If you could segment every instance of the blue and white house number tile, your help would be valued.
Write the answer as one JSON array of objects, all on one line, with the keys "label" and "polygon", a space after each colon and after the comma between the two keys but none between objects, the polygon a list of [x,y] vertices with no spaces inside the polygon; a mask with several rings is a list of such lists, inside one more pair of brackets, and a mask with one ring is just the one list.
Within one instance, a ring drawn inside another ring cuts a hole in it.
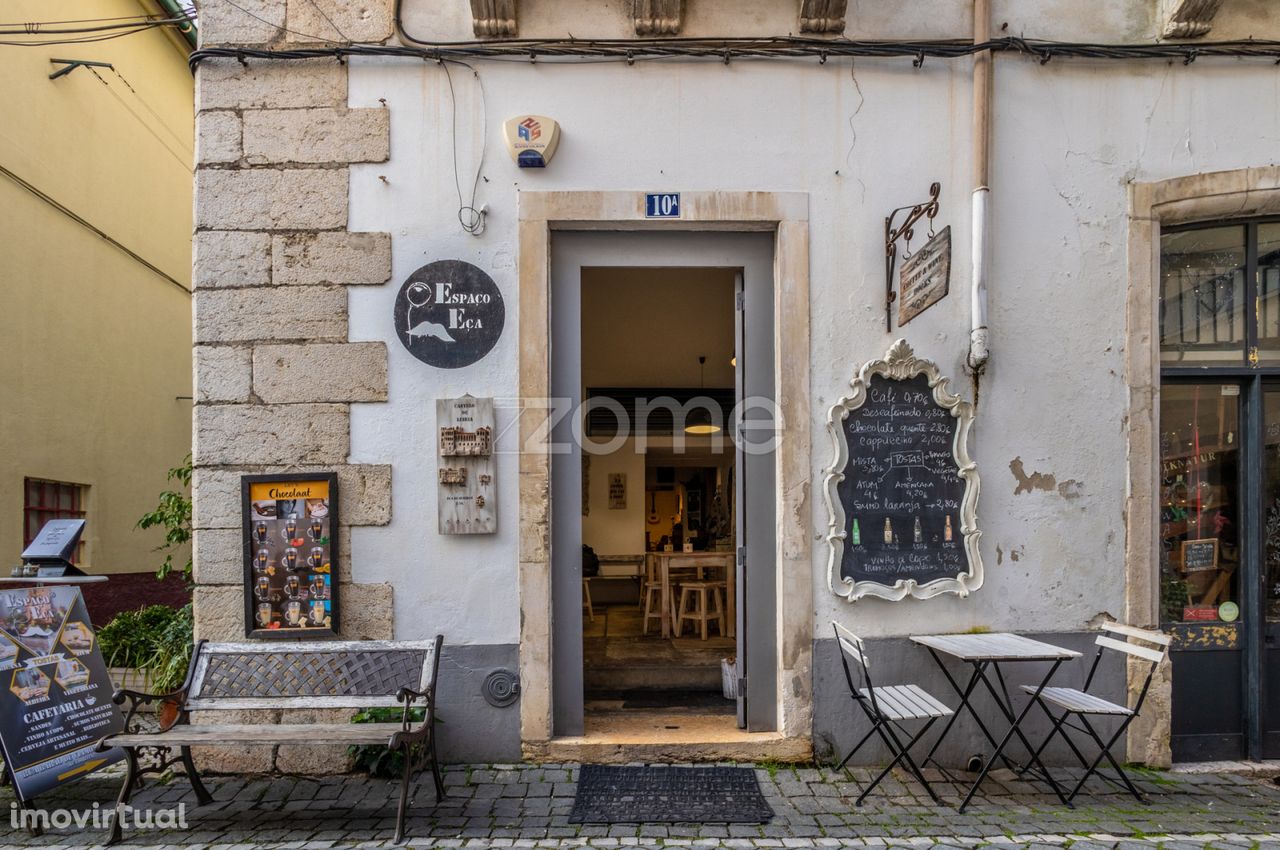
[{"label": "blue and white house number tile", "polygon": [[645,218],[681,218],[680,193],[647,193],[645,204]]}]

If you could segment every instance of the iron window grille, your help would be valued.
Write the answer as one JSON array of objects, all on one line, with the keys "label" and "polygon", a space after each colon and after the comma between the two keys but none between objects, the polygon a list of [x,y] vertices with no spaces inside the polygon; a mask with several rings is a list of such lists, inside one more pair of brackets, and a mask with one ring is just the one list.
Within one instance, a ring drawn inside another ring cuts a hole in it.
[{"label": "iron window grille", "polygon": [[[87,488],[83,485],[29,478],[24,478],[24,524],[23,528],[24,548],[32,542],[46,522],[56,519],[80,519],[86,516],[84,495]],[[82,559],[85,542],[81,539],[72,563],[79,563]]]}]

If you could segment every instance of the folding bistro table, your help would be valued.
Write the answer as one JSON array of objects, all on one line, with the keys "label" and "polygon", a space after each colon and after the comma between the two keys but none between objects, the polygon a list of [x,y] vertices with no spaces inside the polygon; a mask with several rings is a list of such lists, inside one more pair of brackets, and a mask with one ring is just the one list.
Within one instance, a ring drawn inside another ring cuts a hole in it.
[{"label": "folding bistro table", "polygon": [[[1070,804],[1019,727],[1060,665],[1065,661],[1080,657],[1081,653],[1009,633],[912,636],[911,641],[927,648],[961,702],[923,761],[929,760],[963,711],[967,710],[995,750],[987,761],[959,807],[960,812],[964,811],[994,763],[1000,760],[1013,769],[1018,769],[1003,752],[1015,734],[1031,757],[1028,766],[1037,766],[1062,803]],[[1001,662],[1048,661],[1053,663],[1020,713],[1015,714],[1003,673],[1000,668]],[[979,684],[983,684],[1009,724],[1008,732],[998,742],[969,700]],[[963,688],[946,668],[940,654],[956,658],[971,665],[972,672],[967,683]],[[989,676],[993,672],[999,685],[998,689]]]}]

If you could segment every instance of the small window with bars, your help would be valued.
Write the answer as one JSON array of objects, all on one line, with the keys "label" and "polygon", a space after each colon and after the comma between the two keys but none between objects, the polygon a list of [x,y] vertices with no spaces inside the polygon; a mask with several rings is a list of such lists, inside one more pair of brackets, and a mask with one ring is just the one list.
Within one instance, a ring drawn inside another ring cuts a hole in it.
[{"label": "small window with bars", "polygon": [[[47,521],[57,519],[76,519],[85,517],[85,485],[26,478],[24,482],[24,548],[32,542]],[[73,558],[73,563],[79,563],[82,559],[85,544],[82,539]]]}]

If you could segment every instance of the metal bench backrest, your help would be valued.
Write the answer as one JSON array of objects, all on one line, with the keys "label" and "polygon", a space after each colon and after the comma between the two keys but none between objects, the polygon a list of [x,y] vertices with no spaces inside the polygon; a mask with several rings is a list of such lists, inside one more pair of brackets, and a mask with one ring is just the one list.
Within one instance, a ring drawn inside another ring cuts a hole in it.
[{"label": "metal bench backrest", "polygon": [[339,708],[397,707],[396,693],[406,687],[423,693],[431,690],[435,682],[441,637],[428,641],[320,641],[307,642],[199,643],[193,660],[185,705],[188,710],[229,709]]}]

